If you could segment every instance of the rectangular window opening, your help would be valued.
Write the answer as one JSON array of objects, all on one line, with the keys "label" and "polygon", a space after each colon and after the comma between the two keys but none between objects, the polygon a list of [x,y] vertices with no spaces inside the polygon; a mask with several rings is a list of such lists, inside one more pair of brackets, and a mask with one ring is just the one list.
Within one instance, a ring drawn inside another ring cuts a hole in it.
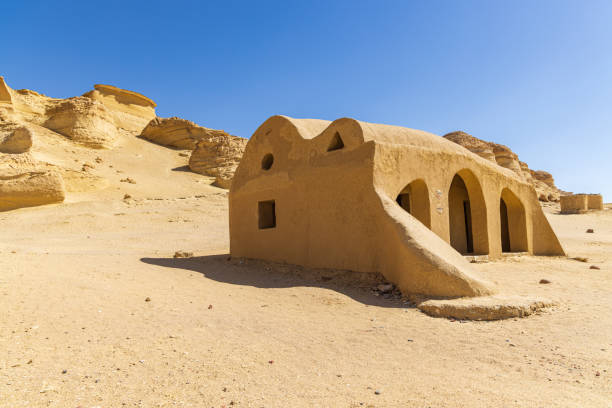
[{"label": "rectangular window opening", "polygon": [[258,217],[259,229],[263,229],[276,228],[275,200],[271,200],[269,201],[264,201],[258,202]]}]

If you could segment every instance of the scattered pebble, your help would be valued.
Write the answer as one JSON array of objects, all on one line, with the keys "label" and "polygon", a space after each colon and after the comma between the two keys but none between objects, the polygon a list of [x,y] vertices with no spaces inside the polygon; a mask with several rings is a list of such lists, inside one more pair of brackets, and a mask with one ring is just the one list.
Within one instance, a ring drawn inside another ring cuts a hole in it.
[{"label": "scattered pebble", "polygon": [[541,284],[549,284],[552,282],[546,279],[542,279],[538,282]]},{"label": "scattered pebble", "polygon": [[150,302],[151,301],[150,297],[146,297],[145,302]]},{"label": "scattered pebble", "polygon": [[189,155],[188,153],[184,152],[179,152],[179,154],[178,155],[182,157],[188,157]]},{"label": "scattered pebble", "polygon": [[380,292],[385,293],[389,292],[393,290],[394,286],[394,285],[389,283],[387,284],[379,284],[377,287],[377,288]]},{"label": "scattered pebble", "polygon": [[129,194],[125,194],[123,198],[124,199],[129,199],[133,197]]},{"label": "scattered pebble", "polygon": [[269,364],[273,364],[275,362],[273,360],[269,360],[268,362]]},{"label": "scattered pebble", "polygon": [[211,309],[213,309],[213,305],[211,304],[209,304],[208,307],[209,311]]},{"label": "scattered pebble", "polygon": [[375,395],[380,395],[381,393],[381,391],[377,390],[373,393],[375,393]]},{"label": "scattered pebble", "polygon": [[573,257],[575,258],[571,258],[573,259],[580,262],[587,262],[588,260],[588,258],[584,257]]},{"label": "scattered pebble", "polygon": [[599,267],[595,265],[591,265],[589,269],[596,270],[600,270],[600,267]]},{"label": "scattered pebble", "polygon": [[136,181],[132,179],[129,177],[126,178],[122,179],[121,178],[120,182],[126,182],[132,184],[136,184]]},{"label": "scattered pebble", "polygon": [[589,229],[586,230],[586,233],[594,233],[594,229],[589,228]]},{"label": "scattered pebble", "polygon": [[67,372],[67,371],[65,368],[63,371],[62,369],[62,374],[66,374]]},{"label": "scattered pebble", "polygon": [[180,250],[181,251],[176,251],[173,257],[176,258],[188,258],[193,256],[193,252],[182,251]]}]

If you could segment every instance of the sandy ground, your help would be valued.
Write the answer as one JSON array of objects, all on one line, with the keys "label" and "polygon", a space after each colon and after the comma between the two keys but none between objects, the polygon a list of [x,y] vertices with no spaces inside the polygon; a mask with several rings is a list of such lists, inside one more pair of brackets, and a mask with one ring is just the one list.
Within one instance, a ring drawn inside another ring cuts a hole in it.
[{"label": "sandy ground", "polygon": [[[376,297],[370,289],[295,267],[228,259],[228,224],[226,191],[207,185],[211,180],[179,170],[184,159],[175,152],[135,139],[116,151],[100,152],[105,164],[113,163],[111,185],[104,192],[72,194],[65,204],[0,213],[0,407],[308,407],[612,407],[612,210],[582,215],[558,215],[552,206],[546,212],[569,255],[588,257],[585,263],[566,258],[518,257],[474,265],[486,277],[511,294],[543,296],[557,301],[559,306],[528,318],[489,322],[463,322],[429,317],[400,301]],[[194,258],[172,258],[176,250],[193,251]],[[154,157],[147,166],[134,164],[143,157]],[[119,183],[127,173],[137,184]],[[553,282],[547,285],[538,283],[542,277]],[[134,198],[122,200],[126,192]]]}]

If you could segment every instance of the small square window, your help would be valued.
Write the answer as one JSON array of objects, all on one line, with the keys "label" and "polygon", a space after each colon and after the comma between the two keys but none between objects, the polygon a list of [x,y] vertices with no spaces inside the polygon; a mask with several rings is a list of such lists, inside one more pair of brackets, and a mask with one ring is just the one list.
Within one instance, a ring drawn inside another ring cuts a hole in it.
[{"label": "small square window", "polygon": [[258,202],[258,219],[259,229],[276,228],[275,200],[271,200],[267,201]]}]

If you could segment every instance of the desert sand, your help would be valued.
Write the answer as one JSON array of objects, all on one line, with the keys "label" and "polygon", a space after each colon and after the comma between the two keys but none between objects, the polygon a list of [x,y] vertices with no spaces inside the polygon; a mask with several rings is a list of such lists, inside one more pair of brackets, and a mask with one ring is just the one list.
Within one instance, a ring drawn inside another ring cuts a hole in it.
[{"label": "desert sand", "polygon": [[[545,213],[569,257],[506,257],[501,260],[474,264],[480,275],[512,294],[549,298],[557,305],[529,317],[487,322],[432,318],[402,299],[378,297],[369,281],[357,284],[342,274],[277,264],[229,258],[227,190],[211,186],[212,178],[185,171],[188,158],[178,152],[126,135],[114,150],[79,150],[83,163],[96,163],[90,173],[108,180],[107,189],[67,194],[65,203],[0,212],[0,407],[8,407],[394,407],[611,407],[612,399],[612,210],[561,216],[557,204],[545,203]],[[193,252],[193,258],[173,258],[176,251]],[[571,257],[587,257],[585,263]]]}]

